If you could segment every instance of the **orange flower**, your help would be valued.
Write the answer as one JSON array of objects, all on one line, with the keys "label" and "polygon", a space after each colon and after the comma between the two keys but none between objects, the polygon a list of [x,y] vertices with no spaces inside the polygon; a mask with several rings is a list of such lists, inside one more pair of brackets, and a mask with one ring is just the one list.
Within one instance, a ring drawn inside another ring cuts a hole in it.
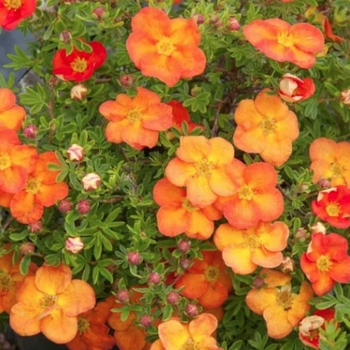
[{"label": "orange flower", "polygon": [[315,215],[329,223],[333,226],[337,228],[346,228],[350,227],[350,189],[345,186],[338,186],[333,188],[332,188],[319,192],[318,196],[316,200],[312,202],[312,210]]},{"label": "orange flower", "polygon": [[316,27],[307,23],[299,23],[292,25],[278,18],[263,20],[259,19],[252,22],[243,28],[244,35],[249,42],[268,57],[280,62],[291,62],[302,68],[307,69],[311,68],[316,62],[315,55],[323,51],[324,39],[322,32]]},{"label": "orange flower", "polygon": [[235,180],[239,184],[237,192],[231,196],[221,197],[215,202],[215,206],[220,210],[222,210],[225,217],[231,225],[239,229],[244,229],[252,227],[260,221],[272,221],[277,219],[284,211],[284,202],[282,194],[275,187],[277,184],[277,172],[271,165],[261,162],[255,163],[248,166],[238,160],[234,159],[232,163],[229,173],[230,178]]},{"label": "orange flower", "polygon": [[208,239],[214,231],[214,225],[213,220],[218,220],[222,217],[222,213],[212,206],[200,209],[193,206],[186,197],[186,190],[172,184],[165,178],[158,181],[155,186],[153,192],[154,201],[161,207],[157,213],[157,225],[160,232],[164,235],[170,237],[174,237],[184,232],[189,238]]},{"label": "orange flower", "polygon": [[222,258],[220,251],[202,251],[203,260],[195,259],[192,266],[182,275],[177,280],[175,285],[177,289],[184,287],[181,293],[184,297],[191,299],[197,299],[202,306],[206,308],[215,308],[220,306],[227,300],[228,294],[233,288],[230,276],[226,272],[226,267]]},{"label": "orange flower", "polygon": [[221,224],[215,233],[214,238],[215,245],[222,253],[223,259],[226,265],[232,268],[234,273],[243,274],[249,274],[255,271],[258,266],[269,268],[273,268],[278,266],[282,263],[283,257],[281,251],[286,248],[289,234],[288,226],[282,222],[268,223],[261,222],[257,225],[247,230],[240,230],[235,228],[228,224]]},{"label": "orange flower", "polygon": [[[19,259],[16,264],[13,264],[13,251],[0,257],[0,313],[4,312],[10,313],[11,308],[16,302],[16,294],[18,290],[26,276],[21,274],[19,268],[20,262],[21,260]],[[27,275],[29,276],[34,274],[35,265],[31,263],[31,267]]]},{"label": "orange flower", "polygon": [[259,153],[263,160],[275,166],[279,166],[285,163],[292,153],[292,143],[299,135],[298,121],[294,112],[290,111],[287,106],[278,95],[270,95],[271,90],[265,89],[258,94],[255,100],[246,99],[241,101],[238,106],[234,115],[234,118],[237,125],[233,138],[234,145],[245,152],[252,153]]},{"label": "orange flower", "polygon": [[69,350],[108,350],[112,348],[115,343],[114,338],[109,335],[109,327],[105,324],[110,313],[110,303],[106,301],[98,303],[95,308],[85,313],[78,315],[78,331],[74,339],[70,342],[66,344]]},{"label": "orange flower", "polygon": [[170,19],[165,13],[159,9],[151,7],[146,7],[141,10],[132,19],[132,32],[128,38],[126,44],[127,50],[131,59],[144,76],[157,78],[172,88],[181,78],[190,78],[203,73],[206,63],[206,58],[202,50],[198,48],[201,36],[196,25],[196,21],[192,18],[188,20],[183,18]]},{"label": "orange flower", "polygon": [[164,131],[172,126],[172,108],[161,102],[160,97],[155,93],[142,87],[138,87],[136,96],[132,98],[124,94],[117,95],[116,101],[109,101],[105,102],[100,106],[99,111],[104,117],[110,121],[107,126],[105,134],[108,141],[117,144],[125,142],[135,149],[140,150],[145,147],[153,148],[157,144],[159,131]]},{"label": "orange flower", "polygon": [[0,190],[0,206],[7,208],[10,206],[10,203],[14,195],[13,193],[7,193]]},{"label": "orange flower", "polygon": [[329,179],[331,182],[331,186],[335,186],[344,185],[350,188],[350,143],[345,141],[338,143],[332,140],[325,138],[318,138],[311,143],[309,152],[311,161],[310,169],[314,171],[313,178],[313,182],[316,183],[323,179]]},{"label": "orange flower", "polygon": [[6,88],[0,88],[0,128],[6,128],[11,130],[18,131],[21,127],[21,126],[26,114],[26,112],[24,108],[16,104],[16,98],[13,92]]},{"label": "orange flower", "polygon": [[0,190],[7,193],[17,193],[23,189],[28,179],[28,173],[32,171],[35,165],[37,153],[35,149],[26,145],[20,145],[20,141],[17,135],[13,130],[5,129],[0,129]]},{"label": "orange flower", "polygon": [[48,169],[48,164],[51,163],[60,164],[54,152],[46,152],[38,156],[36,167],[33,172],[29,175],[28,182],[23,190],[15,194],[10,203],[10,210],[13,217],[18,221],[25,224],[37,222],[43,216],[44,207],[49,207],[54,205],[56,201],[61,200],[67,196],[69,191],[69,187],[65,182],[57,183],[56,180],[59,171],[53,171]]},{"label": "orange flower", "polygon": [[230,180],[227,170],[231,165],[234,155],[234,150],[232,145],[227,141],[220,137],[216,137],[209,140],[202,136],[184,136],[180,138],[180,145],[176,153],[177,157],[171,160],[165,170],[166,176],[171,183],[179,187],[186,187],[188,199],[193,206],[201,208],[207,207],[214,203],[218,195],[227,196],[233,194],[237,189],[234,180]]},{"label": "orange flower", "polygon": [[217,345],[216,339],[212,336],[218,325],[217,319],[212,315],[207,313],[203,313],[193,320],[186,324],[181,323],[178,319],[171,319],[165,322],[161,323],[158,327],[159,340],[153,343],[150,350],[163,350],[182,349],[221,350]]},{"label": "orange flower", "polygon": [[320,233],[314,233],[312,236],[307,252],[302,254],[300,262],[301,264],[301,268],[310,281],[315,292],[319,297],[331,291],[335,282],[344,283],[350,282],[350,271],[349,267],[350,261],[350,256],[347,255],[348,243],[345,238],[335,233],[331,233],[327,235]]},{"label": "orange flower", "polygon": [[299,294],[292,293],[290,281],[291,281],[291,276],[278,271],[274,271],[266,269],[262,269],[260,273],[261,284],[265,287],[258,289],[253,289],[249,291],[246,297],[246,302],[249,308],[254,312],[263,316],[266,322],[267,332],[270,337],[276,339],[281,339],[287,336],[299,322],[303,319],[305,315],[310,309],[308,302],[313,296],[313,292],[311,286],[304,282],[301,285]]},{"label": "orange flower", "polygon": [[87,283],[81,280],[72,280],[72,272],[68,266],[62,264],[58,267],[48,266],[43,266],[39,268],[34,276],[30,276],[25,279],[17,294],[17,303],[12,307],[10,315],[10,324],[16,333],[22,336],[30,336],[35,335],[41,332],[49,339],[54,342],[61,344],[69,342],[74,338],[78,330],[78,315],[93,308],[95,304],[95,294],[91,286]]},{"label": "orange flower", "polygon": [[11,30],[17,27],[20,22],[21,22],[26,18],[31,16],[35,12],[36,6],[36,0],[24,0],[16,1],[0,0],[0,14],[1,12],[0,21],[0,27],[6,30]]}]

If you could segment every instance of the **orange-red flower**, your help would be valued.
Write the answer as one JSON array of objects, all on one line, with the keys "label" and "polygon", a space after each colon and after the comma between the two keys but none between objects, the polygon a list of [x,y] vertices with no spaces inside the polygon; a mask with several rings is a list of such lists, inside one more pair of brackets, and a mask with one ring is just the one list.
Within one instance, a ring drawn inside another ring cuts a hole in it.
[{"label": "orange-red flower", "polygon": [[310,309],[308,302],[313,296],[313,292],[311,286],[305,282],[301,284],[300,290],[299,294],[292,293],[291,283],[291,276],[278,271],[262,269],[259,275],[262,283],[263,287],[259,289],[253,289],[249,291],[246,297],[246,302],[249,308],[254,312],[263,316],[266,322],[267,332],[270,337],[276,339],[281,339],[287,336],[299,323]]},{"label": "orange-red flower", "polygon": [[189,238],[208,239],[214,231],[214,225],[213,220],[217,220],[222,217],[222,213],[212,206],[201,209],[193,206],[186,197],[186,190],[174,185],[165,178],[157,182],[153,190],[154,201],[161,207],[157,213],[157,225],[160,232],[164,235],[170,237],[174,237],[184,232]]},{"label": "orange-red flower", "polygon": [[13,217],[18,221],[25,224],[37,222],[43,216],[44,207],[49,207],[54,205],[56,201],[61,200],[67,196],[69,191],[68,185],[64,182],[56,183],[56,177],[59,173],[59,171],[53,171],[48,169],[48,164],[51,163],[60,164],[54,152],[46,152],[41,154],[37,158],[37,163],[33,172],[28,176],[28,180],[23,190],[22,190],[14,195],[10,203],[10,210]]},{"label": "orange-red flower", "polygon": [[[4,312],[10,313],[11,308],[16,302],[16,294],[26,276],[22,275],[19,270],[20,258],[15,265],[13,262],[13,251],[0,257],[0,313]],[[31,268],[28,273],[27,276],[34,275],[35,264],[31,264]]]},{"label": "orange-red flower", "polygon": [[301,79],[291,74],[287,73],[288,74],[284,74],[279,84],[279,95],[284,101],[291,102],[300,102],[308,98],[314,94],[315,90],[315,84],[311,78],[307,78]]},{"label": "orange-red flower", "polygon": [[217,319],[212,315],[207,313],[203,313],[193,320],[186,324],[181,323],[178,319],[171,319],[158,325],[159,340],[153,343],[150,350],[192,349],[211,350],[220,350],[215,339],[212,335],[215,331],[218,325]]},{"label": "orange-red flower", "polygon": [[132,22],[132,32],[128,38],[126,44],[127,50],[132,61],[144,76],[157,78],[172,88],[181,78],[190,78],[203,73],[206,63],[206,58],[202,50],[198,48],[201,36],[197,27],[196,22],[193,18],[189,19],[180,18],[170,19],[164,12],[159,9],[151,7],[146,7],[133,17]]},{"label": "orange-red flower", "polygon": [[319,192],[318,196],[316,200],[312,202],[312,209],[313,213],[321,219],[329,223],[333,226],[337,228],[346,228],[350,227],[350,189],[345,186],[338,186]]},{"label": "orange-red flower", "polygon": [[87,311],[93,308],[95,304],[95,295],[94,291],[90,285],[84,281],[76,279],[72,280],[72,272],[68,266],[62,264],[57,267],[43,265],[37,270],[35,276],[30,276],[25,279],[17,294],[17,303],[12,307],[10,315],[10,324],[16,333],[22,336],[28,336],[35,335],[41,332],[49,339],[56,343],[62,344],[71,341],[75,336],[78,330],[78,315]]},{"label": "orange-red flower", "polygon": [[322,336],[319,331],[320,328],[325,330],[325,322],[335,321],[335,310],[331,308],[327,309],[321,310],[316,310],[313,315],[305,318],[300,322],[299,329],[299,338],[303,344],[307,346],[318,350],[320,349],[319,345],[319,341]]},{"label": "orange-red flower", "polygon": [[331,186],[335,186],[344,185],[350,188],[350,143],[345,141],[338,143],[332,140],[325,138],[318,138],[311,143],[309,152],[311,161],[310,169],[313,170],[313,182],[316,183],[323,179],[329,179],[331,182]]},{"label": "orange-red flower", "polygon": [[26,114],[26,112],[24,108],[16,104],[16,97],[13,92],[9,89],[5,88],[0,88],[0,128],[5,128],[17,131],[21,128],[21,126]]},{"label": "orange-red flower", "polygon": [[136,95],[133,99],[125,94],[121,94],[116,97],[116,101],[109,101],[105,102],[100,106],[99,111],[104,117],[110,121],[107,126],[105,134],[108,141],[117,144],[125,142],[135,149],[140,150],[145,147],[153,148],[158,142],[159,131],[164,131],[172,126],[172,111],[171,107],[161,102],[160,98],[156,93],[138,86]]},{"label": "orange-red flower", "polygon": [[206,308],[215,308],[220,306],[227,300],[228,294],[233,288],[230,276],[226,272],[226,267],[222,258],[220,251],[202,251],[203,260],[195,259],[192,266],[182,275],[177,280],[175,285],[177,289],[183,287],[181,294],[185,297],[192,299],[197,299],[202,306]]},{"label": "orange-red flower", "polygon": [[17,27],[17,25],[21,22],[26,18],[31,16],[35,12],[36,6],[36,0],[14,0],[16,1],[0,0],[0,27],[6,30],[11,30]]},{"label": "orange-red flower", "polygon": [[335,282],[344,283],[348,283],[350,280],[350,271],[349,267],[350,261],[350,256],[347,255],[348,243],[345,238],[335,233],[325,235],[321,233],[315,233],[312,236],[307,252],[302,254],[301,259],[301,267],[303,271],[312,284],[313,289],[318,296],[321,296],[331,291]]},{"label": "orange-red flower", "polygon": [[284,202],[283,197],[279,190],[275,188],[277,184],[277,173],[272,165],[262,162],[254,163],[248,166],[235,158],[232,162],[232,166],[228,172],[231,179],[233,179],[239,184],[238,189],[233,195],[225,197],[221,197],[215,202],[215,206],[220,210],[222,210],[225,217],[232,226],[240,229],[244,229],[252,227],[260,221],[272,221],[277,219],[284,211]]},{"label": "orange-red flower", "polygon": [[65,80],[71,80],[77,82],[83,81],[89,79],[93,74],[95,70],[102,66],[106,59],[107,55],[106,49],[104,47],[100,42],[85,43],[91,46],[92,52],[80,51],[74,47],[72,52],[67,55],[67,51],[65,49],[61,49],[56,52],[53,58],[53,74],[59,78]]},{"label": "orange-red flower", "polygon": [[257,225],[247,230],[240,230],[235,228],[228,224],[223,224],[219,226],[214,235],[214,242],[217,247],[222,253],[223,259],[226,265],[232,268],[234,273],[243,274],[249,274],[255,271],[258,266],[269,268],[273,268],[278,266],[282,263],[283,257],[282,250],[286,248],[289,234],[288,226],[282,222],[268,223],[261,222]]},{"label": "orange-red flower", "polygon": [[245,152],[252,153],[259,153],[263,160],[275,166],[279,166],[285,163],[292,153],[292,143],[299,135],[298,121],[295,113],[289,110],[287,106],[278,95],[270,95],[270,89],[265,89],[257,95],[256,100],[245,99],[240,102],[235,112],[234,117],[237,126],[233,138],[234,145]]},{"label": "orange-red flower", "polygon": [[228,175],[227,170],[231,165],[234,155],[234,150],[232,145],[227,141],[219,136],[208,140],[203,136],[183,136],[180,140],[180,145],[176,153],[177,157],[171,160],[165,170],[166,176],[171,183],[179,187],[186,187],[188,199],[193,206],[203,208],[213,204],[219,195],[226,196],[233,194],[237,189],[234,178],[231,180]]},{"label": "orange-red flower", "polygon": [[111,350],[115,342],[113,336],[109,335],[109,327],[105,324],[110,313],[110,302],[106,301],[102,301],[97,304],[95,308],[85,313],[78,315],[78,332],[73,340],[66,344],[69,350]]},{"label": "orange-red flower", "polygon": [[14,195],[13,193],[7,193],[0,190],[0,206],[3,207],[8,208],[10,205],[10,203]]},{"label": "orange-red flower", "polygon": [[243,28],[244,35],[249,42],[268,57],[280,62],[291,62],[302,68],[307,69],[311,68],[316,62],[315,55],[323,51],[324,39],[322,32],[316,27],[307,23],[299,23],[292,25],[278,18],[263,20],[259,19],[252,22]]},{"label": "orange-red flower", "polygon": [[35,148],[25,145],[20,145],[20,141],[17,135],[13,130],[5,129],[0,129],[0,190],[7,193],[15,193],[21,191],[24,187],[28,179],[28,175],[33,169],[36,163],[36,158],[37,152]]}]

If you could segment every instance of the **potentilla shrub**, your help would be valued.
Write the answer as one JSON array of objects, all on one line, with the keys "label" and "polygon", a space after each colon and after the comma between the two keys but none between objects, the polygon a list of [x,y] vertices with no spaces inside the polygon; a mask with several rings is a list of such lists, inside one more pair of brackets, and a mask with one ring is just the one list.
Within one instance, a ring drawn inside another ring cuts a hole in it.
[{"label": "potentilla shrub", "polygon": [[348,243],[350,220],[350,14],[347,1],[299,0],[183,0],[63,1],[0,1],[0,26],[3,33],[16,28],[35,37],[25,49],[16,48],[5,68],[26,70],[35,80],[28,83],[27,76],[17,85],[12,72],[7,80],[0,73],[0,312],[17,334],[28,337],[43,333],[47,338],[72,350],[108,350],[116,346],[122,350],[253,350],[349,349],[350,277]]}]

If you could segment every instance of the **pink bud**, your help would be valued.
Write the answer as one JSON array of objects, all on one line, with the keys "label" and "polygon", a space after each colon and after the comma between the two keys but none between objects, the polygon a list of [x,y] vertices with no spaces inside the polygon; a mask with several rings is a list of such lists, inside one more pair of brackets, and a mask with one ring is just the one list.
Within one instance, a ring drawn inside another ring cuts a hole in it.
[{"label": "pink bud", "polygon": [[87,200],[80,200],[77,204],[77,211],[81,214],[83,215],[88,213],[90,211],[91,207],[90,202]]},{"label": "pink bud", "polygon": [[84,190],[89,191],[94,190],[98,188],[101,182],[101,179],[99,175],[95,173],[90,173],[83,177],[82,182]]},{"label": "pink bud", "polygon": [[35,245],[33,243],[29,242],[25,242],[21,244],[20,249],[21,254],[26,255],[30,255],[34,252],[35,248]]},{"label": "pink bud", "polygon": [[59,37],[60,41],[65,42],[63,43],[68,43],[72,40],[72,36],[70,32],[68,31],[62,31],[64,32],[60,33]]},{"label": "pink bud", "polygon": [[174,304],[178,303],[178,302],[180,298],[179,294],[176,292],[173,291],[171,292],[167,295],[167,300],[169,304]]},{"label": "pink bud", "polygon": [[205,20],[203,16],[204,15],[199,14],[195,14],[197,15],[194,15],[194,19],[196,20],[197,24],[203,24]]},{"label": "pink bud", "polygon": [[71,100],[72,99],[78,101],[82,101],[87,95],[88,90],[86,86],[82,84],[78,84],[78,85],[73,86],[70,91]]},{"label": "pink bud", "polygon": [[30,125],[26,127],[25,127],[23,131],[24,136],[29,139],[35,139],[38,131],[37,127],[34,125]]},{"label": "pink bud", "polygon": [[350,105],[350,89],[346,89],[342,91],[340,95],[340,98],[343,104],[348,105]]},{"label": "pink bud", "polygon": [[320,179],[318,183],[320,187],[325,188],[330,188],[331,186],[331,182],[327,179]]},{"label": "pink bud", "polygon": [[127,258],[128,256],[128,262],[132,265],[138,265],[141,261],[141,257],[139,253],[135,252],[129,252]]},{"label": "pink bud", "polygon": [[253,284],[252,282],[254,288],[260,289],[261,288],[265,285],[264,279],[259,276],[258,276],[253,280]]},{"label": "pink bud", "polygon": [[130,295],[128,291],[126,290],[119,290],[116,295],[116,299],[121,302],[124,303],[128,302],[130,298]]},{"label": "pink bud", "polygon": [[308,236],[308,235],[307,231],[303,228],[300,228],[296,231],[295,236],[300,242],[301,242],[305,241]]},{"label": "pink bud", "polygon": [[191,246],[191,242],[190,242],[186,240],[181,240],[177,245],[177,250],[184,254],[188,252],[189,251]]},{"label": "pink bud", "polygon": [[65,245],[65,249],[70,252],[74,254],[76,254],[80,252],[84,248],[84,244],[81,239],[80,237],[70,237],[66,239]]},{"label": "pink bud", "polygon": [[310,97],[314,94],[315,90],[315,86],[313,80],[310,78],[299,79],[299,78],[289,73],[283,75],[279,85],[279,96],[284,100],[288,102],[299,102],[304,100]]},{"label": "pink bud", "polygon": [[196,317],[198,314],[199,313],[197,305],[191,303],[187,305],[186,310],[185,310],[188,315],[188,316],[192,317]]},{"label": "pink bud", "polygon": [[180,261],[180,265],[183,270],[187,270],[192,264],[192,261],[191,260],[186,258],[187,259],[183,259]]},{"label": "pink bud", "polygon": [[72,204],[70,200],[68,199],[64,199],[59,202],[58,207],[59,211],[63,213],[66,213],[72,210]]},{"label": "pink bud", "polygon": [[104,13],[105,13],[105,9],[101,7],[97,7],[99,8],[95,8],[93,11],[93,14],[96,15],[98,19],[101,19]]},{"label": "pink bud", "polygon": [[229,19],[229,29],[232,31],[238,31],[240,28],[240,24],[236,18],[233,17]]},{"label": "pink bud", "polygon": [[81,146],[77,144],[73,144],[67,151],[67,155],[70,160],[73,161],[77,162],[81,162],[84,156],[84,148]]},{"label": "pink bud", "polygon": [[152,272],[149,276],[148,279],[148,283],[159,284],[161,280],[161,278],[160,274],[156,272]]},{"label": "pink bud", "polygon": [[33,233],[37,233],[41,231],[43,226],[41,221],[37,221],[37,222],[29,224],[28,226],[29,230]]},{"label": "pink bud", "polygon": [[135,78],[131,75],[128,74],[121,76],[119,80],[121,85],[125,87],[130,87],[134,84],[135,80]]},{"label": "pink bud", "polygon": [[147,328],[147,327],[151,326],[152,322],[152,318],[148,315],[142,315],[140,319],[140,323],[143,327]]}]

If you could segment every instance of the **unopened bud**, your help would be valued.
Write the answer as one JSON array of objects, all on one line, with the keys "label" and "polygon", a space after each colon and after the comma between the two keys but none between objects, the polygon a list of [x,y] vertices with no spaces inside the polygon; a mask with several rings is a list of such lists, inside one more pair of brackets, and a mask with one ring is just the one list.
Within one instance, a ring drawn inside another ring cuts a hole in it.
[{"label": "unopened bud", "polygon": [[289,274],[294,271],[295,265],[294,261],[289,257],[283,257],[280,267],[282,272]]},{"label": "unopened bud", "polygon": [[72,40],[72,36],[70,32],[68,31],[64,31],[60,33],[59,37],[60,41],[65,42],[63,43],[68,43]]},{"label": "unopened bud", "polygon": [[99,175],[95,173],[90,173],[83,177],[82,182],[82,183],[84,190],[89,191],[94,190],[98,188],[101,182],[101,179]]},{"label": "unopened bud", "polygon": [[316,223],[311,226],[311,233],[319,233],[326,234],[326,228],[323,223],[319,222]]},{"label": "unopened bud", "polygon": [[199,313],[197,305],[191,303],[189,304],[188,304],[185,310],[188,316],[192,317],[196,317],[198,314]]},{"label": "unopened bud", "polygon": [[307,231],[303,228],[299,228],[296,232],[295,235],[296,239],[297,239],[301,242],[305,241],[307,239],[308,235]]},{"label": "unopened bud", "polygon": [[229,19],[229,29],[232,31],[238,31],[240,28],[240,24],[236,18],[233,17]]},{"label": "unopened bud", "polygon": [[331,182],[327,179],[321,179],[318,183],[321,188],[325,188],[326,189],[331,187]]},{"label": "unopened bud", "polygon": [[35,248],[35,245],[33,243],[29,242],[23,242],[20,247],[20,250],[21,254],[26,255],[30,255],[34,252]]},{"label": "unopened bud", "polygon": [[183,270],[187,270],[192,264],[192,261],[189,259],[183,259],[180,261],[180,265]]},{"label": "unopened bud", "polygon": [[161,280],[161,276],[160,274],[156,272],[152,272],[149,276],[148,279],[148,283],[159,284]]},{"label": "unopened bud", "polygon": [[191,246],[191,242],[190,242],[186,240],[181,240],[177,245],[177,250],[182,253],[184,254],[188,252],[189,251]]},{"label": "unopened bud", "polygon": [[124,303],[128,302],[130,299],[130,295],[128,291],[126,290],[119,290],[116,295],[116,299],[121,302]]},{"label": "unopened bud", "polygon": [[177,304],[180,298],[179,294],[176,292],[173,291],[171,292],[167,295],[167,299],[166,297],[168,303],[171,304]]},{"label": "unopened bud", "polygon": [[141,261],[141,257],[139,253],[135,252],[129,252],[127,258],[128,256],[128,262],[132,265],[138,265]]},{"label": "unopened bud", "polygon": [[35,139],[38,131],[37,127],[34,125],[30,125],[26,127],[25,127],[23,131],[24,136],[29,139]]},{"label": "unopened bud", "polygon": [[76,162],[80,162],[83,160],[84,154],[84,148],[81,146],[77,144],[73,144],[67,151],[67,155],[70,160]]},{"label": "unopened bud", "polygon": [[62,199],[58,204],[58,208],[61,213],[66,213],[72,210],[72,202],[68,199]]},{"label": "unopened bud", "polygon": [[350,105],[350,89],[345,89],[347,90],[343,90],[340,95],[340,98],[343,104],[348,105]]},{"label": "unopened bud", "polygon": [[99,19],[101,19],[104,13],[105,13],[105,9],[101,7],[97,7],[99,8],[95,8],[93,11],[93,14]]},{"label": "unopened bud", "polygon": [[78,84],[78,85],[73,86],[70,91],[71,100],[72,99],[76,101],[82,101],[87,95],[88,90],[86,86],[82,84]]},{"label": "unopened bud", "polygon": [[121,76],[119,80],[121,85],[125,87],[130,87],[134,84],[135,80],[135,78],[131,75],[128,74]]},{"label": "unopened bud", "polygon": [[147,328],[147,327],[151,326],[152,322],[152,318],[148,315],[142,315],[140,319],[140,323],[143,327]]},{"label": "unopened bud", "polygon": [[205,20],[203,16],[204,15],[199,14],[195,14],[197,15],[194,15],[194,19],[196,20],[197,24],[203,24]]},{"label": "unopened bud", "polygon": [[81,239],[80,237],[68,237],[65,243],[65,249],[70,252],[74,254],[76,254],[80,252],[84,248],[84,244]]},{"label": "unopened bud", "polygon": [[254,277],[253,284],[252,282],[253,287],[258,289],[262,288],[265,284],[264,279],[259,276],[258,275],[255,279]]},{"label": "unopened bud", "polygon": [[90,211],[91,207],[90,202],[87,200],[80,200],[77,204],[77,211],[82,215],[86,214]]},{"label": "unopened bud", "polygon": [[28,226],[29,230],[33,233],[37,233],[41,231],[43,226],[41,221],[37,221],[37,222],[29,224]]}]

